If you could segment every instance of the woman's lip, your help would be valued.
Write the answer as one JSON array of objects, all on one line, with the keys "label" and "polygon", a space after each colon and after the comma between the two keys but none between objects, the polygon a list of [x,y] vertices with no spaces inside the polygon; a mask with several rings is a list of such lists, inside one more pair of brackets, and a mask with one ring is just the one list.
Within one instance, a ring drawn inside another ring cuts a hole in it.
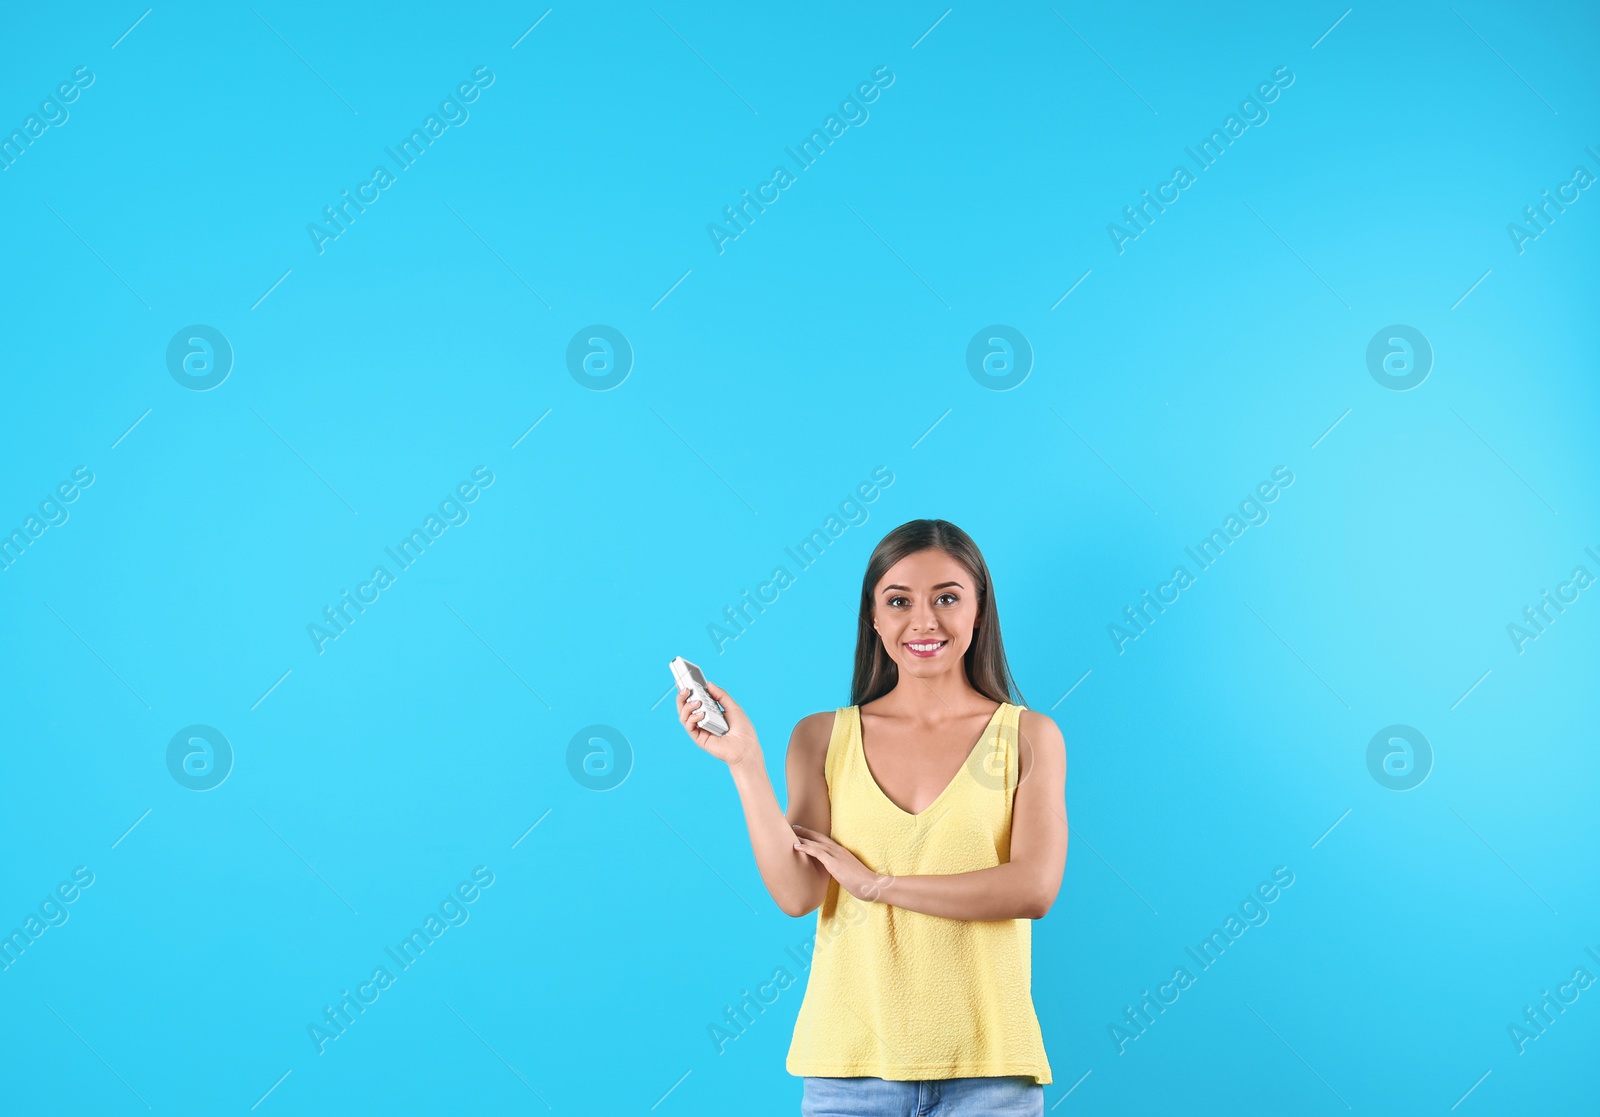
[{"label": "woman's lip", "polygon": [[941,640],[939,641],[918,641],[915,643],[937,643],[939,646],[931,651],[918,651],[911,646],[911,642],[904,642],[902,645],[909,654],[921,658],[930,658],[938,654],[942,651],[944,646],[947,646],[949,640]]}]

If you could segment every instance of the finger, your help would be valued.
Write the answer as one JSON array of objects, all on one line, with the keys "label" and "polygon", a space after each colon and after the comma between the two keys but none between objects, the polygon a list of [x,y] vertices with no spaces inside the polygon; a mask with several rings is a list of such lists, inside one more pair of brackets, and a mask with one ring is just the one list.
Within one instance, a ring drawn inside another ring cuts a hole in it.
[{"label": "finger", "polygon": [[708,681],[706,685],[707,693],[726,709],[743,711],[741,707],[731,699],[727,692],[715,684]]}]

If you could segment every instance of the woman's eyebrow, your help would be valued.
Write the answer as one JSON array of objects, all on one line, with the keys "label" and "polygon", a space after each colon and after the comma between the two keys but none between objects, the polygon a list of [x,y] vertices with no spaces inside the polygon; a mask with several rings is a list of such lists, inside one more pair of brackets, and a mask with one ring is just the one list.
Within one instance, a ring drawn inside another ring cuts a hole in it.
[{"label": "woman's eyebrow", "polygon": [[[952,581],[938,584],[931,588],[936,590],[950,587],[965,588],[962,583]],[[899,590],[910,592],[910,588],[902,585],[892,585],[884,587],[882,592],[886,592],[890,590]]]}]

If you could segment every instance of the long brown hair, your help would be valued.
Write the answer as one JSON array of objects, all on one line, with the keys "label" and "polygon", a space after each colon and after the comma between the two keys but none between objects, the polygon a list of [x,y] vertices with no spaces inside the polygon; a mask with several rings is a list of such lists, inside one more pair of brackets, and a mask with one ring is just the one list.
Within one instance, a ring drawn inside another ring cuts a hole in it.
[{"label": "long brown hair", "polygon": [[970,536],[954,524],[941,519],[919,519],[905,523],[888,533],[872,552],[863,578],[851,702],[860,706],[890,692],[898,682],[898,668],[886,651],[873,625],[874,589],[890,568],[909,555],[928,550],[941,550],[966,568],[975,582],[980,614],[972,642],[962,659],[968,680],[976,690],[995,701],[1023,705],[1023,700],[1010,671],[1004,651],[992,579],[980,550]]}]

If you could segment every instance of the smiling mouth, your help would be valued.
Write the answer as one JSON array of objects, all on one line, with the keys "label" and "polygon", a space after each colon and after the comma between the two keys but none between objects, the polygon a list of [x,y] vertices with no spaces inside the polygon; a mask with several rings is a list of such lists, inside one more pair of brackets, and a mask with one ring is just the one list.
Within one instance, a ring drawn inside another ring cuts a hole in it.
[{"label": "smiling mouth", "polygon": [[907,642],[901,645],[913,655],[922,658],[929,658],[934,656],[947,645],[948,640],[937,640],[939,641]]}]

